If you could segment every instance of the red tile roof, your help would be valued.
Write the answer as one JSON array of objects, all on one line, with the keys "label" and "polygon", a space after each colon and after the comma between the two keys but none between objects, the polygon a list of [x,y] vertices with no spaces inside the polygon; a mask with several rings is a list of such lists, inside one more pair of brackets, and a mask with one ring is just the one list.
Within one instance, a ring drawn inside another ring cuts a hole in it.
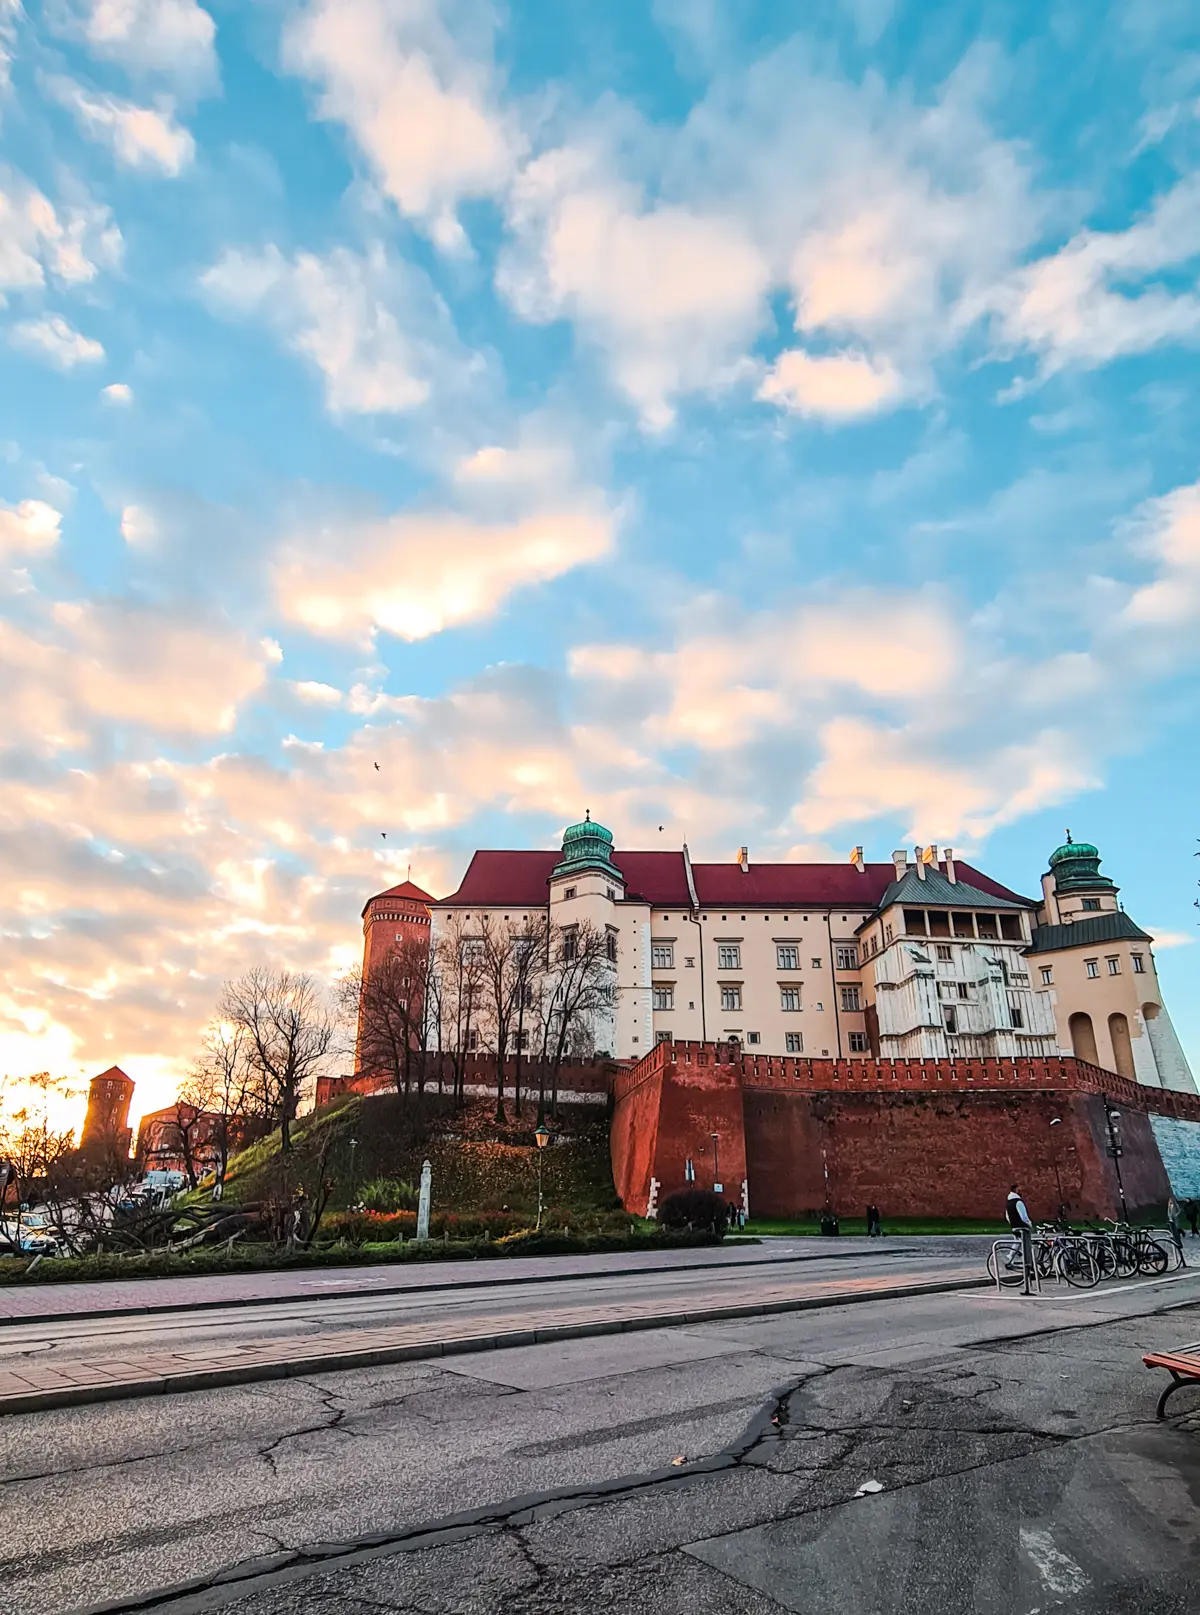
[{"label": "red tile roof", "polygon": [[428,904],[436,901],[431,895],[417,886],[410,879],[398,885],[376,894],[369,901],[373,902],[381,898],[405,898]]},{"label": "red tile roof", "polygon": [[[873,909],[896,876],[892,862],[866,865],[862,874],[848,862],[844,864],[790,863],[752,864],[746,873],[735,863],[694,863],[693,874],[698,900],[703,907],[764,907]],[[562,855],[555,850],[476,851],[457,891],[443,901],[445,905],[526,908],[546,905],[549,875]],[[687,906],[690,901],[682,852],[614,852],[613,861],[626,879],[626,897],[646,900],[656,907]],[[1020,904],[1027,901],[967,864],[956,861],[958,879],[994,895]]]}]

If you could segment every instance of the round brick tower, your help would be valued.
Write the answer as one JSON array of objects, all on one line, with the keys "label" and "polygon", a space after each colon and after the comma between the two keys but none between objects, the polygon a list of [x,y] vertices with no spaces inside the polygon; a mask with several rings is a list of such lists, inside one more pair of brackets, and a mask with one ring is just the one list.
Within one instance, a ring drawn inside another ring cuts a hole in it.
[{"label": "round brick tower", "polygon": [[129,1154],[132,1135],[128,1120],[135,1084],[119,1067],[114,1066],[93,1078],[90,1083],[88,1105],[80,1141],[80,1150],[88,1155],[125,1157]]},{"label": "round brick tower", "polygon": [[[362,911],[364,946],[362,974],[364,985],[369,981],[373,968],[388,953],[411,939],[418,939],[429,947],[431,931],[431,905],[436,899],[409,880],[370,898]],[[360,1050],[356,1047],[356,1071],[361,1069]]]}]

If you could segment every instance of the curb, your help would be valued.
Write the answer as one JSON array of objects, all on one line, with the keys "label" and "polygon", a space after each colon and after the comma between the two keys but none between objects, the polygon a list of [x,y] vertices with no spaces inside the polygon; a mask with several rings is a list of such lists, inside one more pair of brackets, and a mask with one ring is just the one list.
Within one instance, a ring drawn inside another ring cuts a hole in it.
[{"label": "curb", "polygon": [[[772,1256],[750,1259],[688,1264],[677,1267],[635,1267],[591,1270],[587,1272],[534,1274],[507,1277],[469,1278],[425,1285],[355,1286],[289,1295],[251,1296],[105,1308],[84,1306],[72,1311],[12,1316],[0,1313],[0,1330],[43,1324],[67,1323],[81,1319],[116,1318],[240,1308],[387,1296],[416,1296],[446,1291],[515,1286],[600,1278],[635,1277],[664,1273],[752,1268],[818,1260],[851,1260],[863,1256],[861,1251],[822,1252],[818,1255]],[[895,1247],[880,1255],[910,1256],[917,1254],[911,1247]],[[490,1266],[502,1267],[504,1258],[479,1258]],[[374,1264],[374,1270],[400,1264]],[[135,1282],[160,1282],[152,1278]],[[467,1261],[453,1265],[467,1268]]]},{"label": "curb", "polygon": [[550,1342],[858,1304],[986,1287],[991,1281],[985,1277],[891,1287],[872,1291],[673,1312],[626,1320],[615,1319],[455,1337],[447,1340],[324,1353],[316,1351],[271,1363],[253,1363],[187,1371],[161,1376],[69,1386],[0,1397],[0,1416],[221,1387],[489,1351]]}]

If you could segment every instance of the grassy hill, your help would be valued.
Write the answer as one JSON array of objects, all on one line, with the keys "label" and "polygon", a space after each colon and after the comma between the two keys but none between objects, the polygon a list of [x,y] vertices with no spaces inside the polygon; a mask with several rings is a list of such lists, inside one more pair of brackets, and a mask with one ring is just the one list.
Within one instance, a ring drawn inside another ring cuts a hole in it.
[{"label": "grassy hill", "polygon": [[[384,1181],[417,1188],[424,1159],[432,1163],[434,1208],[439,1210],[536,1212],[537,1201],[537,1155],[534,1108],[527,1105],[522,1118],[495,1123],[493,1102],[474,1100],[455,1116],[450,1100],[435,1094],[418,1097],[387,1093],[368,1096],[347,1095],[299,1120],[294,1128],[292,1157],[280,1157],[277,1131],[231,1159],[226,1179],[225,1200],[239,1204],[268,1200],[300,1183],[311,1196],[322,1178],[332,1182],[329,1209],[336,1210],[355,1204],[368,1186]],[[607,1116],[596,1107],[561,1107],[558,1119],[549,1123],[553,1139],[542,1154],[545,1205],[580,1213],[599,1213],[619,1208],[612,1180]]]}]

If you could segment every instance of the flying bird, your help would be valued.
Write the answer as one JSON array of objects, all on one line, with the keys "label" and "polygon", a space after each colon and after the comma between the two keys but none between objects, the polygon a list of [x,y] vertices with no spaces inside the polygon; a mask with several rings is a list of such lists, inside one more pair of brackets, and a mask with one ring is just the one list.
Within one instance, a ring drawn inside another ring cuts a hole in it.
[{"label": "flying bird", "polygon": [[381,832],[382,839],[386,839],[387,835],[387,833],[385,832]]},{"label": "flying bird", "polygon": [[375,771],[380,771],[380,765],[375,761],[374,765]]}]

